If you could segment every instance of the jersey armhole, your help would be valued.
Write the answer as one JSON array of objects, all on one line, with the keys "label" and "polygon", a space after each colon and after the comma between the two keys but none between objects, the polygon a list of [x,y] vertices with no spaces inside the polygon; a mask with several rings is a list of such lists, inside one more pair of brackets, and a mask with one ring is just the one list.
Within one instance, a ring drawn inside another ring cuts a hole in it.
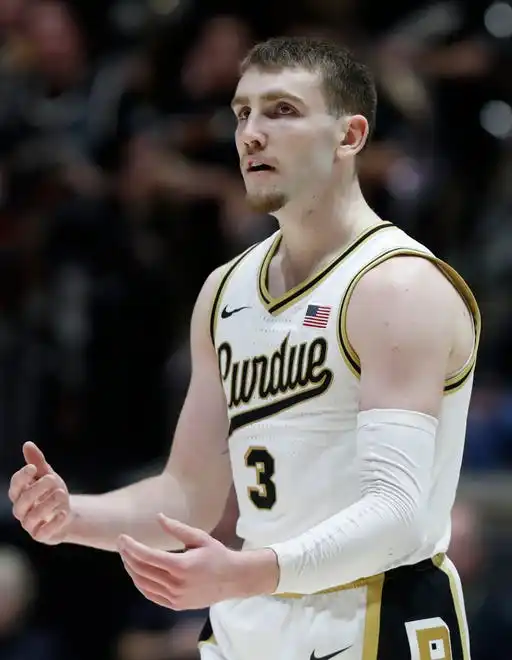
[{"label": "jersey armhole", "polygon": [[454,287],[462,298],[467,307],[473,322],[473,331],[474,335],[473,346],[470,356],[463,366],[445,379],[444,394],[453,393],[459,390],[467,380],[474,369],[481,331],[481,316],[475,297],[465,280],[451,266],[434,256],[421,251],[412,249],[395,248],[378,256],[358,272],[351,280],[343,298],[339,309],[337,327],[338,342],[341,354],[350,371],[359,379],[361,374],[361,366],[359,357],[349,339],[346,325],[348,306],[356,285],[366,273],[382,263],[396,256],[411,256],[423,258],[434,264],[443,274]]}]

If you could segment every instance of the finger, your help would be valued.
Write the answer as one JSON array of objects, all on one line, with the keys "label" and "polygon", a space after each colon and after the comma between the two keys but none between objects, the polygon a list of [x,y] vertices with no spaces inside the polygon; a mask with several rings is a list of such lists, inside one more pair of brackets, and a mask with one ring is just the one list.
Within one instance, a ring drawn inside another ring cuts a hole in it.
[{"label": "finger", "polygon": [[210,535],[203,531],[176,520],[170,519],[161,512],[158,516],[158,520],[163,529],[168,533],[181,542],[188,548],[194,548],[201,547],[208,544],[211,539]]},{"label": "finger", "polygon": [[53,471],[51,467],[47,462],[43,453],[35,443],[31,442],[26,442],[23,446],[23,453],[27,464],[34,464],[37,470],[37,476],[40,477]]},{"label": "finger", "polygon": [[25,517],[31,508],[37,504],[39,500],[43,498],[47,494],[57,489],[58,487],[58,483],[53,475],[46,475],[24,490],[20,495],[14,505],[13,510],[15,517],[21,520]]},{"label": "finger", "polygon": [[144,578],[163,584],[170,582],[177,583],[177,580],[167,571],[137,559],[128,553],[121,552],[120,555],[125,567],[129,568],[134,573]]},{"label": "finger", "polygon": [[33,504],[37,504],[49,494],[59,487],[59,483],[54,475],[45,475],[44,477],[35,480],[22,491],[14,505],[14,510],[21,514],[26,515]]},{"label": "finger", "polygon": [[67,512],[61,511],[50,520],[48,521],[41,521],[34,529],[31,533],[31,536],[39,542],[48,542],[59,533],[67,517]]},{"label": "finger", "polygon": [[169,609],[173,609],[172,602],[165,597],[155,593],[149,590],[144,589],[140,587],[134,583],[139,592],[146,598],[151,601],[161,606]]},{"label": "finger", "polygon": [[134,540],[134,539],[123,534],[118,541],[118,546],[119,552],[123,555],[129,556],[158,568],[168,570],[170,566],[175,565],[172,558],[177,558],[181,555],[172,555],[166,552],[151,548]]},{"label": "finger", "polygon": [[143,594],[150,593],[154,596],[158,597],[170,604],[169,595],[169,591],[165,586],[158,582],[141,576],[135,572],[124,562],[123,562],[126,572],[128,573],[137,589]]},{"label": "finger", "polygon": [[12,476],[8,496],[13,503],[17,500],[23,490],[33,483],[37,472],[36,466],[31,464],[25,466],[19,470]]},{"label": "finger", "polygon": [[33,507],[21,521],[24,528],[32,535],[41,522],[49,521],[54,517],[56,513],[61,512],[66,513],[65,509],[67,502],[67,495],[63,490],[59,489],[51,493],[40,503]]}]

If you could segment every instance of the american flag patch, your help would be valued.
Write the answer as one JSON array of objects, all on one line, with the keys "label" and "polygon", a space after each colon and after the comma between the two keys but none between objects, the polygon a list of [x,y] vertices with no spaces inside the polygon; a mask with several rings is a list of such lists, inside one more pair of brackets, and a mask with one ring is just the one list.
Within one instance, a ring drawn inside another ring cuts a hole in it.
[{"label": "american flag patch", "polygon": [[304,326],[320,328],[325,328],[328,322],[331,310],[331,306],[308,305],[304,319],[303,324]]}]

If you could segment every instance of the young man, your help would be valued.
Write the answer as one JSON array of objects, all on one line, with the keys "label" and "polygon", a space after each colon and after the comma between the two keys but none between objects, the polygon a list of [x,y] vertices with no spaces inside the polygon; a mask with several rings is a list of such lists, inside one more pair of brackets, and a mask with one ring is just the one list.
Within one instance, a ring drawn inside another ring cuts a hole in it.
[{"label": "young man", "polygon": [[[357,178],[356,158],[366,144],[374,122],[376,93],[369,71],[337,44],[306,38],[279,38],[257,45],[246,58],[232,106],[238,120],[236,142],[249,201],[258,209],[276,215],[281,230],[211,275],[199,295],[191,323],[192,378],[164,473],[119,491],[98,496],[69,496],[65,483],[48,465],[35,445],[25,445],[26,466],[13,476],[10,493],[15,515],[34,539],[47,543],[69,542],[118,551],[137,588],[154,602],[177,609],[211,606],[211,621],[201,643],[201,658],[231,660],[328,660],[470,660],[467,632],[459,578],[445,554],[450,536],[450,514],[458,482],[480,325],[477,303],[459,275],[395,226],[378,218],[364,201]],[[208,534],[218,522],[233,480],[240,512],[237,530],[245,545],[240,553],[227,548]],[[185,546],[185,553],[164,552]]]}]

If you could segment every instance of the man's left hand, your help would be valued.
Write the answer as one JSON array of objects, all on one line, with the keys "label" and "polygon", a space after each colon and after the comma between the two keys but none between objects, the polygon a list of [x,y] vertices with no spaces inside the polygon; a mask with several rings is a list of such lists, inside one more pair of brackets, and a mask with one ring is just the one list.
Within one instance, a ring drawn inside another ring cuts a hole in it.
[{"label": "man's left hand", "polygon": [[151,548],[125,535],[119,537],[118,548],[125,567],[137,588],[145,597],[159,605],[176,610],[201,609],[220,601],[274,592],[278,581],[278,567],[276,557],[272,550],[267,549],[239,552],[231,550],[205,532],[159,514],[159,522],[165,531],[185,546],[186,551],[181,553],[168,552]]}]

